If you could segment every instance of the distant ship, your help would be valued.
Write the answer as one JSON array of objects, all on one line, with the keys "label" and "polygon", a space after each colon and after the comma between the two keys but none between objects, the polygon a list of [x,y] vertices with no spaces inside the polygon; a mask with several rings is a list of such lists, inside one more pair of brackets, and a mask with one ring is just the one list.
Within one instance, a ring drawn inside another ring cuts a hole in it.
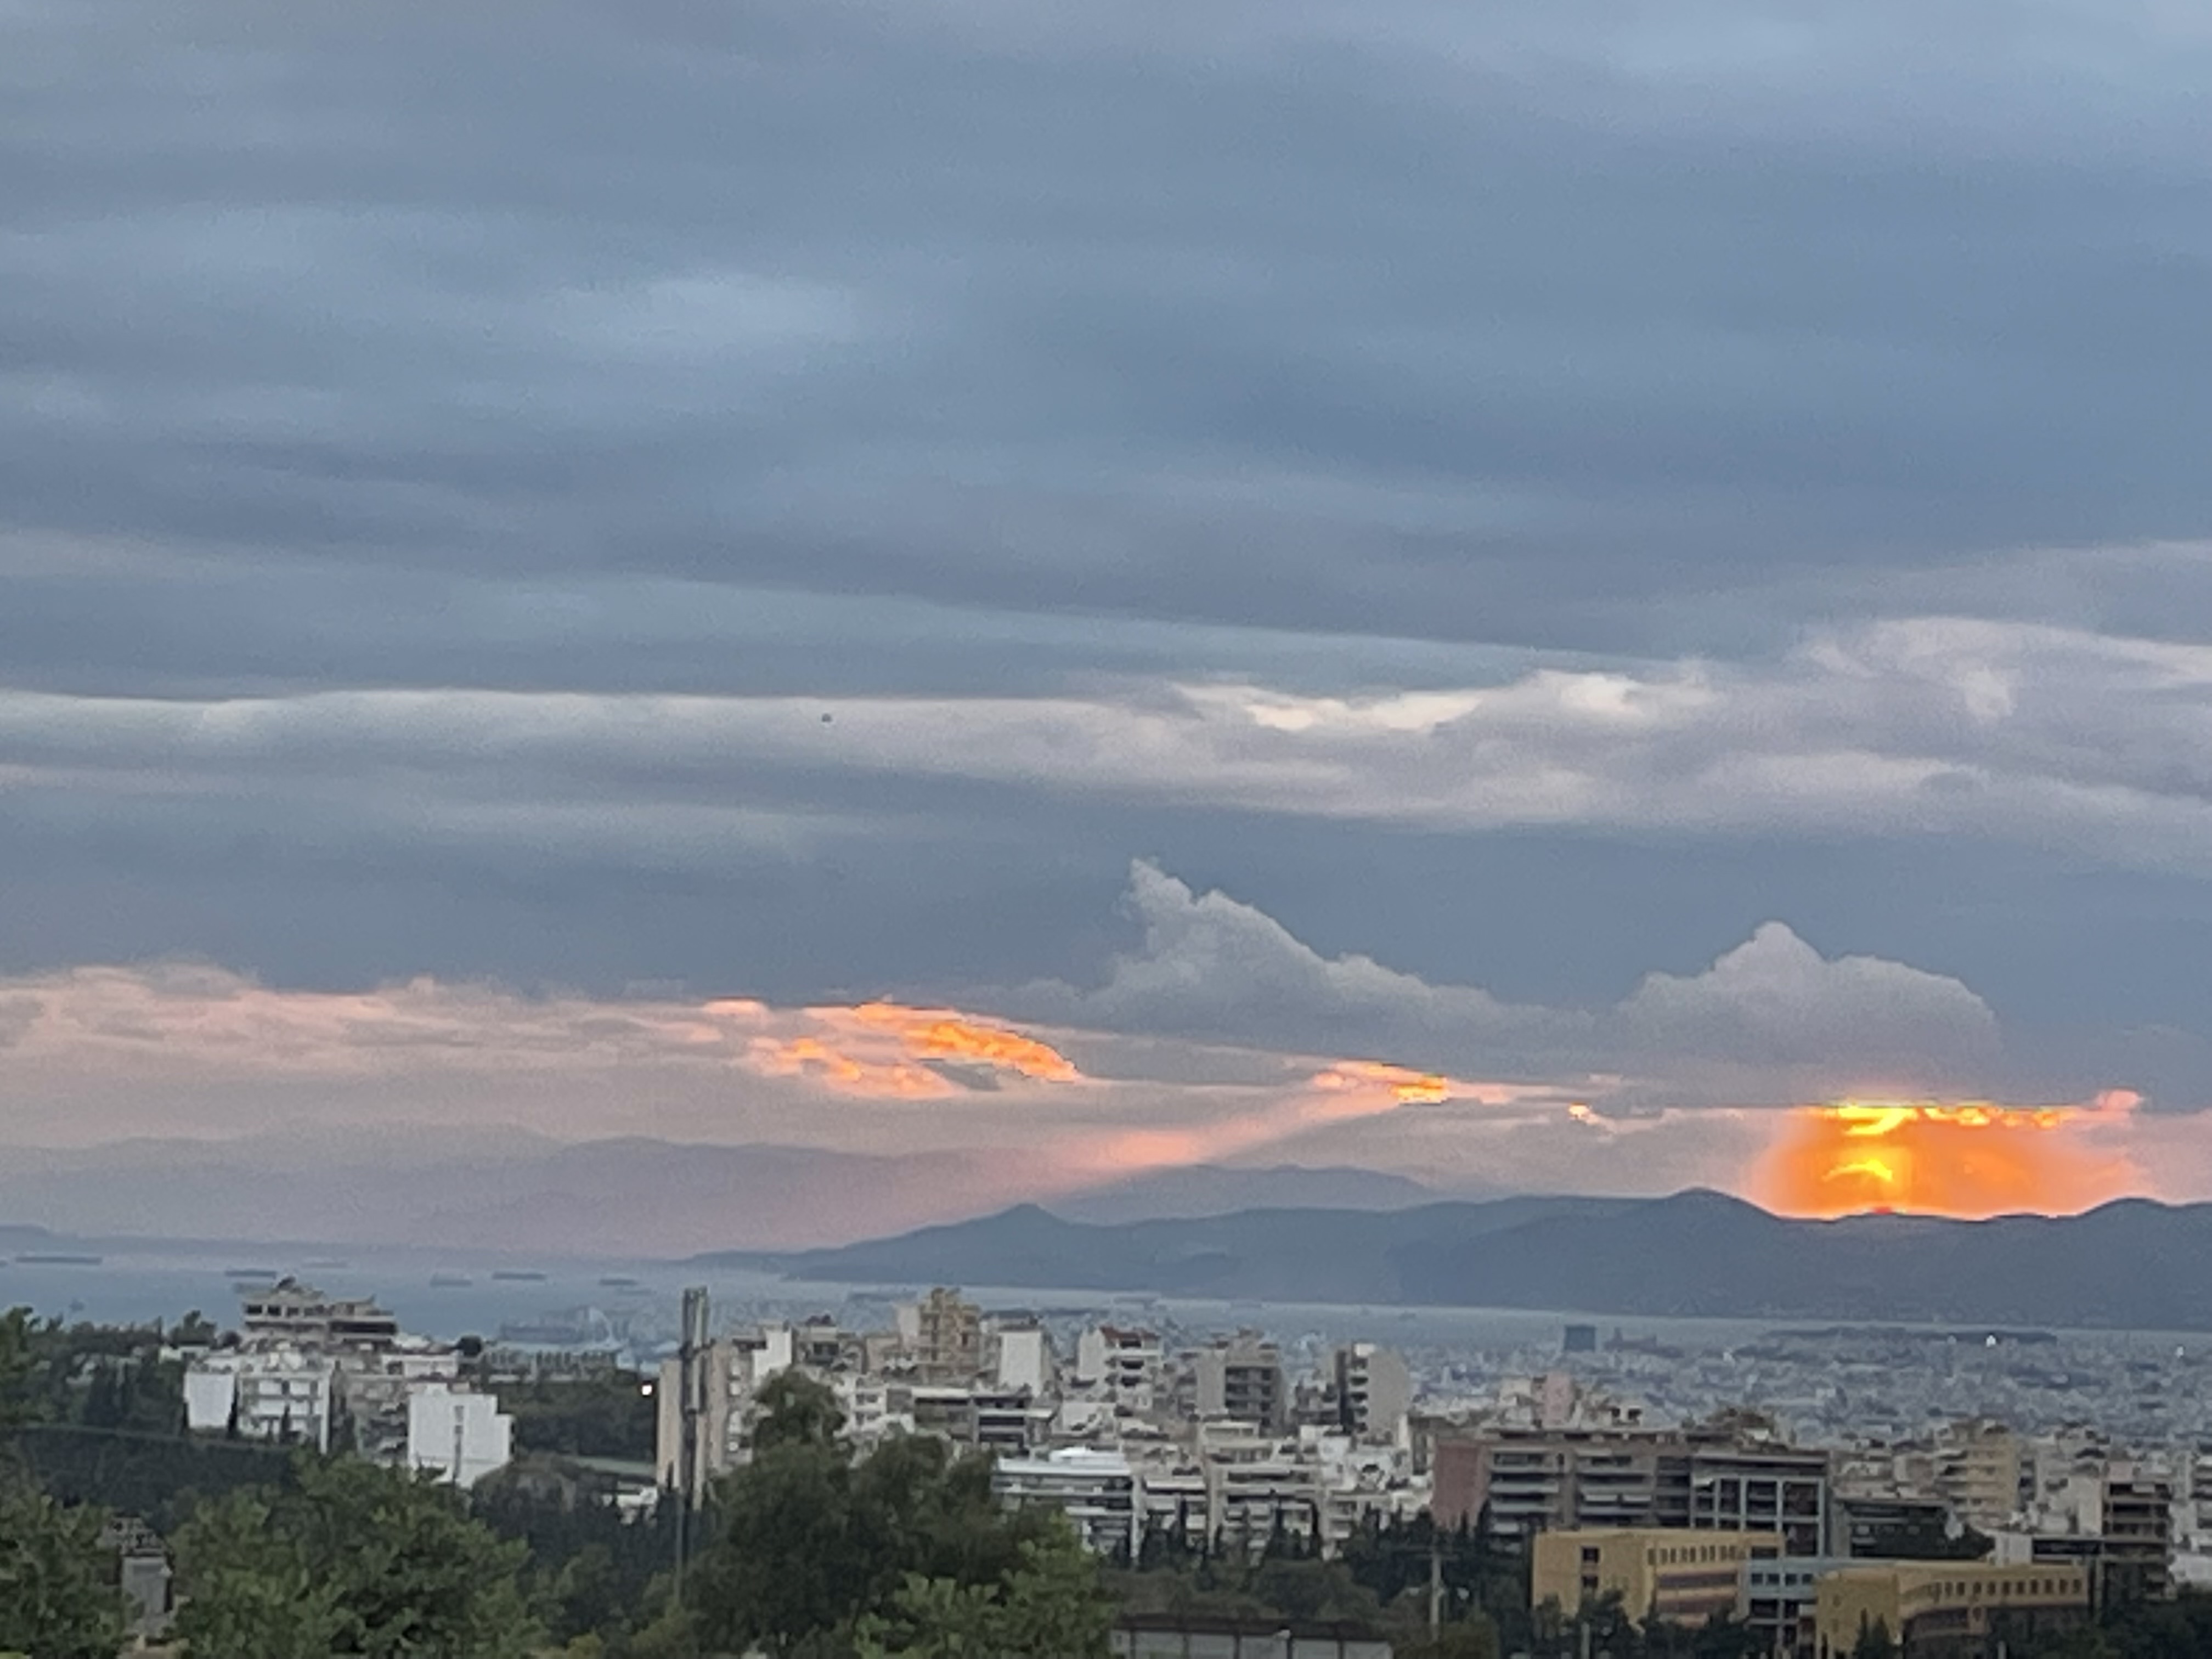
[{"label": "distant ship", "polygon": [[434,1273],[430,1277],[429,1284],[432,1288],[447,1288],[465,1287],[471,1285],[472,1281],[467,1275],[447,1273]]},{"label": "distant ship", "polygon": [[600,1277],[599,1282],[602,1286],[627,1289],[641,1288],[641,1281],[633,1277],[620,1275],[608,1275]]},{"label": "distant ship", "polygon": [[224,1275],[227,1279],[255,1280],[273,1284],[281,1277],[273,1270],[258,1267],[231,1267],[224,1269]]},{"label": "distant ship", "polygon": [[52,1253],[33,1253],[20,1255],[15,1259],[18,1266],[100,1266],[105,1258],[97,1255]]},{"label": "distant ship", "polygon": [[490,1276],[494,1280],[528,1282],[542,1282],[547,1278],[544,1273],[534,1270],[495,1270]]}]

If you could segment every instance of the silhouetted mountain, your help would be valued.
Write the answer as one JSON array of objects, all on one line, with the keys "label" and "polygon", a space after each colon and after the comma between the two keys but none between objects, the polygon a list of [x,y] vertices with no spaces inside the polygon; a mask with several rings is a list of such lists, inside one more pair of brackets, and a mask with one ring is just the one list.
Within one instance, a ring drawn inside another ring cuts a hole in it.
[{"label": "silhouetted mountain", "polygon": [[1111,1224],[1164,1218],[1212,1216],[1258,1208],[1403,1209],[1431,1203],[1446,1195],[1404,1176],[1356,1168],[1285,1165],[1243,1169],[1202,1164],[1164,1170],[1048,1199],[1044,1207],[1066,1220]]},{"label": "silhouetted mountain", "polygon": [[2212,1204],[2175,1206],[2130,1200],[2072,1218],[2009,1217],[1980,1223],[1882,1215],[1823,1222],[1782,1218],[1723,1194],[1696,1190],[1659,1200],[1522,1198],[1376,1212],[1326,1209],[1261,1210],[1211,1218],[1089,1226],[1031,1206],[854,1246],[764,1258],[795,1279],[863,1283],[944,1283],[1193,1295],[1266,1300],[1504,1307],[1623,1315],[1930,1322],[2212,1330]]}]

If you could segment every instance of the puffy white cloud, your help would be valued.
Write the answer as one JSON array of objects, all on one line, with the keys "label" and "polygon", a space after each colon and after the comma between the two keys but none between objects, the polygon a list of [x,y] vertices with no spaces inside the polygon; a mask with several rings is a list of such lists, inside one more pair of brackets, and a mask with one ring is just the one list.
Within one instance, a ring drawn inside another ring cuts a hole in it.
[{"label": "puffy white cloud", "polygon": [[992,999],[997,1006],[1069,1024],[1179,1032],[1213,1040],[1372,1053],[1484,1076],[1519,1075],[1650,1105],[1720,1099],[1781,1104],[1880,1082],[1901,1088],[1987,1087],[2002,1063],[2001,1033],[1993,1010],[1959,980],[1863,955],[1827,958],[1781,922],[1769,922],[1697,975],[1650,974],[1618,1007],[1589,1010],[1509,1005],[1480,988],[1434,983],[1356,955],[1325,958],[1262,911],[1216,890],[1200,894],[1152,865],[1133,866],[1128,902],[1143,930],[1140,949],[1115,959],[1101,985],[1085,990],[1061,983],[1035,984]]},{"label": "puffy white cloud", "polygon": [[1770,922],[1695,975],[1649,975],[1616,1012],[1615,1023],[1623,1045],[1631,1054],[1698,1055],[1775,1066],[1822,1066],[1862,1077],[1936,1060],[1948,1072],[1961,1061],[1991,1062],[1997,1057],[1997,1019],[1987,1004],[1959,980],[1863,955],[1827,959],[1781,922]]},{"label": "puffy white cloud", "polygon": [[1363,1038],[1367,1048],[1382,1054],[1449,1030],[1470,1038],[1514,1032],[1557,1019],[1545,1011],[1511,1007],[1476,988],[1438,987],[1358,954],[1325,958],[1262,911],[1218,891],[1200,893],[1154,864],[1140,860],[1133,865],[1127,906],[1142,927],[1141,948],[1114,959],[1103,984],[1087,991],[1048,981],[1008,994],[1012,1006],[1042,1017],[1127,1030],[1157,1030],[1235,1039],[1262,1030],[1276,1039],[1302,1031],[1305,1043],[1328,1046],[1336,1035]]}]

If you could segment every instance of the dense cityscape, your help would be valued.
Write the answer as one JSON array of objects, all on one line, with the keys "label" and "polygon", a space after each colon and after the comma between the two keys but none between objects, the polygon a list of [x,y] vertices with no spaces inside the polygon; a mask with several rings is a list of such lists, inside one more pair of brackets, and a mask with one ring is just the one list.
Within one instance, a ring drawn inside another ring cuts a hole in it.
[{"label": "dense cityscape", "polygon": [[[383,1306],[289,1279],[243,1288],[234,1324],[194,1316],[155,1331],[12,1319],[21,1395],[12,1456],[58,1497],[102,1504],[89,1581],[123,1593],[136,1638],[204,1652],[223,1592],[205,1574],[207,1517],[245,1489],[314,1490],[313,1467],[380,1468],[544,1544],[546,1518],[598,1546],[603,1606],[575,1605],[573,1556],[515,1595],[514,1636],[628,1654],[717,1650],[681,1589],[684,1552],[711,1563],[797,1416],[854,1471],[936,1446],[939,1468],[975,1468],[975,1499],[1018,1527],[1050,1516],[1091,1563],[1098,1636],[1133,1659],[1190,1654],[1449,1652],[1672,1651],[1837,1659],[1837,1655],[2104,1652],[2065,1645],[2141,1608],[2189,1609],[2212,1577],[2212,1441],[2202,1419],[2203,1353],[2182,1339],[1912,1328],[1776,1329],[1711,1348],[1567,1319],[1547,1344],[1488,1349],[1384,1343],[1259,1328],[1225,1332],[1073,1309],[987,1308],[945,1287],[902,1303],[856,1295],[841,1313],[789,1317],[688,1293],[678,1315],[638,1298],[627,1314],[582,1310],[450,1342],[408,1333]],[[812,1638],[850,1644],[878,1610],[825,1618]],[[742,1596],[720,1629],[763,1641]]]}]

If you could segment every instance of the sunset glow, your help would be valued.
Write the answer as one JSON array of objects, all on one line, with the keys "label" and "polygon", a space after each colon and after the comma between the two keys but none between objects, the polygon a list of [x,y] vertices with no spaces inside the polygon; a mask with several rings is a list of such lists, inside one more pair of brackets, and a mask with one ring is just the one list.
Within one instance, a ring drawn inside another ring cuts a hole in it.
[{"label": "sunset glow", "polygon": [[791,1036],[757,1036],[747,1044],[747,1063],[766,1076],[808,1076],[843,1094],[887,1099],[936,1099],[961,1092],[960,1086],[932,1063],[965,1064],[1043,1082],[1066,1084],[1082,1080],[1079,1068],[1049,1045],[1011,1030],[977,1022],[955,1010],[872,1002],[849,1008],[823,1006],[805,1011],[818,1030]]},{"label": "sunset glow", "polygon": [[1984,1102],[1848,1101],[1802,1109],[1792,1115],[1755,1182],[1755,1197],[1779,1212],[1819,1217],[1890,1211],[1975,1218],[2010,1212],[2072,1213],[2140,1189],[2140,1175],[2103,1133],[2122,1124],[2137,1103],[2136,1097],[2116,1091],[2087,1107],[2009,1108]]},{"label": "sunset glow", "polygon": [[1081,1075],[1073,1063],[1044,1042],[1009,1030],[978,1024],[955,1011],[945,1009],[921,1009],[874,1001],[851,1010],[852,1018],[866,1025],[895,1032],[915,1055],[926,1059],[975,1062],[1043,1081],[1073,1082]]},{"label": "sunset glow", "polygon": [[1454,1085],[1443,1076],[1376,1061],[1341,1060],[1313,1079],[1313,1086],[1325,1091],[1352,1091],[1382,1086],[1389,1089],[1395,1103],[1440,1103],[1452,1097]]}]

